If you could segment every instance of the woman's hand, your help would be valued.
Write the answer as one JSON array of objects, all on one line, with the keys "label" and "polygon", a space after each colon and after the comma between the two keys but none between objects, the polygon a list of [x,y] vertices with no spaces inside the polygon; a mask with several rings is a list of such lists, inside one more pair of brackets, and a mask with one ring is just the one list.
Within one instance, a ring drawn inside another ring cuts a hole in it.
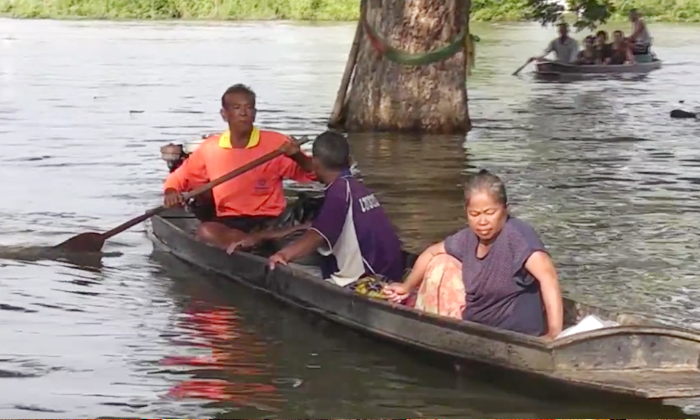
[{"label": "woman's hand", "polygon": [[554,332],[548,332],[548,333],[540,337],[541,338],[546,341],[551,341],[555,340],[560,333]]},{"label": "woman's hand", "polygon": [[383,288],[383,292],[387,300],[396,303],[400,303],[406,300],[409,296],[412,291],[409,287],[402,283],[391,283]]}]

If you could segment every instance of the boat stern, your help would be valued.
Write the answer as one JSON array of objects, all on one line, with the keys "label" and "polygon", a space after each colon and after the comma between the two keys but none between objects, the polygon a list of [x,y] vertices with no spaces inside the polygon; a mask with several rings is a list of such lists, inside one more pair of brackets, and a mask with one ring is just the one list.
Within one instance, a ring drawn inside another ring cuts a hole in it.
[{"label": "boat stern", "polygon": [[590,331],[557,340],[551,344],[554,366],[554,376],[567,381],[582,384],[587,384],[593,388],[654,399],[663,398],[683,398],[700,396],[700,371],[698,367],[700,359],[700,335],[692,331],[666,327],[632,326],[623,326]]}]

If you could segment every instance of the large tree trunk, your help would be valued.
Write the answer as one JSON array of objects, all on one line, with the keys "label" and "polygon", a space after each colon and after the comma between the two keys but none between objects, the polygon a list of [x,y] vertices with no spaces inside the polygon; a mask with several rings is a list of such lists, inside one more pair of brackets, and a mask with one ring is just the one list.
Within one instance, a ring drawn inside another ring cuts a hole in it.
[{"label": "large tree trunk", "polygon": [[[425,65],[404,65],[392,62],[380,55],[363,31],[354,74],[342,117],[339,121],[348,132],[385,131],[390,132],[465,133],[472,127],[468,115],[466,85],[466,56],[463,49],[444,61]],[[468,22],[469,1],[459,0],[363,0],[368,23],[393,47],[413,54],[431,52],[454,42],[460,31]]]}]

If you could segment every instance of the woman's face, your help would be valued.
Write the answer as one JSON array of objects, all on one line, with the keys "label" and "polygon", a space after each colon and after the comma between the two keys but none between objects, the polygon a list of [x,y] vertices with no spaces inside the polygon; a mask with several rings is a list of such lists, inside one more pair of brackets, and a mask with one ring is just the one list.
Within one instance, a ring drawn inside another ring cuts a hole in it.
[{"label": "woman's face", "polygon": [[619,43],[621,42],[623,38],[623,34],[619,32],[615,32],[613,35],[613,40],[615,43]]},{"label": "woman's face", "polygon": [[500,203],[487,191],[477,191],[471,195],[467,204],[466,213],[467,218],[470,229],[477,235],[480,240],[485,241],[491,240],[497,236],[503,228],[507,219],[507,210],[506,206]]},{"label": "woman's face", "polygon": [[596,37],[596,39],[597,45],[602,46],[604,46],[607,42],[607,36],[604,34],[598,34]]}]

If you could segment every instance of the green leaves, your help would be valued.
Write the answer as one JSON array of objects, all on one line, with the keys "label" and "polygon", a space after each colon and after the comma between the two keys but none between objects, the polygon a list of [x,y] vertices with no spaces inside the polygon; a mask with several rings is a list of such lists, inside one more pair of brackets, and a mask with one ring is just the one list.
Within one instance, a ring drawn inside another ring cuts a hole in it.
[{"label": "green leaves", "polygon": [[579,31],[585,29],[594,29],[599,25],[606,23],[616,11],[615,5],[609,0],[565,0],[566,7],[558,2],[554,2],[549,0],[528,0],[528,6],[529,10],[526,16],[527,19],[540,22],[543,25],[552,24],[567,20],[567,18],[574,18],[573,26]]}]

